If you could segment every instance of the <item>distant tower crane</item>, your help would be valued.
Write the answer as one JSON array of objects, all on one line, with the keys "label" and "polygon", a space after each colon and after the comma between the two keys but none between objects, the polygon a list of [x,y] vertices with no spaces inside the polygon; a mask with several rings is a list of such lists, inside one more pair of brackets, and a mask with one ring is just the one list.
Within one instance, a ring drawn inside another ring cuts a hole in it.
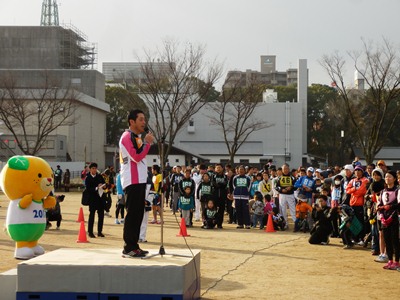
[{"label": "distant tower crane", "polygon": [[56,0],[43,0],[42,6],[41,21],[41,26],[59,26],[58,5]]}]

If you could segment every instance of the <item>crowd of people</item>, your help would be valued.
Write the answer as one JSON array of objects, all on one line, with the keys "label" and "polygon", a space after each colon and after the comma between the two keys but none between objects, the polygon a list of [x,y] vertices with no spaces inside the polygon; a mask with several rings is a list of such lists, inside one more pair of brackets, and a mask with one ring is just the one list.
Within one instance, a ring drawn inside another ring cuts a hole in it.
[{"label": "crowd of people", "polygon": [[[341,238],[344,250],[358,246],[371,249],[371,254],[376,256],[375,261],[385,263],[384,269],[400,269],[399,260],[400,251],[398,207],[399,199],[397,186],[400,181],[400,174],[388,169],[384,161],[378,161],[377,166],[370,164],[364,168],[357,159],[352,164],[348,164],[341,168],[337,166],[323,170],[311,167],[292,169],[285,163],[281,168],[271,164],[266,164],[262,170],[247,166],[230,167],[219,164],[211,165],[200,164],[194,167],[178,166],[162,171],[159,165],[154,165],[148,168],[146,177],[143,212],[138,242],[146,242],[147,224],[162,224],[164,212],[169,208],[172,214],[178,214],[188,227],[198,224],[203,229],[222,229],[225,222],[236,225],[237,230],[255,228],[264,229],[271,220],[276,230],[288,230],[291,223],[293,232],[310,232],[309,243],[325,245],[329,243],[331,238]],[[123,224],[126,211],[126,194],[121,183],[121,174],[110,167],[100,173],[93,162],[89,167],[89,172],[85,174],[85,187],[91,191],[93,200],[89,206],[89,237],[94,238],[93,228],[95,213],[98,213],[98,237],[105,237],[102,232],[104,216],[111,216],[112,196],[115,187],[117,197],[115,205],[115,224]]]},{"label": "crowd of people", "polygon": [[[184,218],[187,226],[193,226],[193,221],[202,221],[202,228],[208,229],[217,228],[222,229],[226,213],[228,224],[236,224],[237,229],[265,228],[269,220],[273,220],[275,229],[288,230],[291,222],[295,231],[310,232],[309,243],[325,245],[329,243],[331,238],[340,238],[344,249],[351,249],[357,246],[371,249],[371,254],[376,256],[375,261],[385,263],[384,269],[400,269],[399,260],[400,251],[398,210],[400,201],[397,186],[400,181],[400,173],[389,170],[384,161],[380,160],[377,165],[373,164],[363,167],[357,157],[352,163],[341,167],[337,166],[323,170],[311,167],[292,169],[286,164],[278,168],[270,163],[261,170],[247,166],[240,166],[233,168],[229,165],[223,166],[219,164],[208,166],[201,164],[195,167],[174,166],[170,172],[164,172],[162,189],[166,202],[166,207],[170,208],[173,214],[180,212]],[[181,206],[183,202],[191,205]]]},{"label": "crowd of people", "polygon": [[[124,241],[123,257],[143,257],[149,253],[139,247],[139,242],[146,242],[147,224],[163,224],[163,214],[168,207],[174,215],[178,214],[189,228],[196,222],[204,229],[223,229],[224,223],[235,224],[238,230],[255,228],[264,229],[270,221],[276,230],[288,230],[290,223],[294,232],[310,232],[309,244],[328,245],[331,238],[340,238],[344,249],[352,249],[357,245],[365,248],[370,247],[372,255],[376,256],[375,261],[385,263],[384,269],[400,270],[399,215],[399,198],[397,186],[400,181],[400,174],[388,169],[384,161],[378,161],[376,167],[373,163],[363,167],[358,158],[343,167],[337,166],[323,170],[310,167],[300,167],[292,170],[287,163],[277,168],[271,160],[261,169],[248,166],[214,165],[176,166],[162,170],[158,164],[148,167],[145,158],[154,139],[152,133],[147,131],[144,113],[138,109],[128,113],[129,129],[124,132],[120,141],[121,170],[116,174],[111,166],[101,173],[97,172],[97,163],[92,163],[82,174],[85,186],[90,193],[88,234],[91,239],[95,237],[93,230],[95,213],[98,213],[97,236],[102,237],[104,215],[111,216],[112,195],[116,189],[117,198],[115,216],[115,223],[124,225],[123,237]],[[152,220],[148,218],[152,211]]]}]

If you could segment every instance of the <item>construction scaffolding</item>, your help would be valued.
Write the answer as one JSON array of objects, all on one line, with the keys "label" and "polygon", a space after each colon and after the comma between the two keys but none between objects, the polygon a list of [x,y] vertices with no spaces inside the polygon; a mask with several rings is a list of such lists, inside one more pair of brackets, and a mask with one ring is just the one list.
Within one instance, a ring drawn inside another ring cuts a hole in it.
[{"label": "construction scaffolding", "polygon": [[63,69],[95,69],[97,65],[97,44],[88,42],[87,40],[87,36],[77,28],[71,24],[62,24],[62,35],[60,41],[60,64]]}]

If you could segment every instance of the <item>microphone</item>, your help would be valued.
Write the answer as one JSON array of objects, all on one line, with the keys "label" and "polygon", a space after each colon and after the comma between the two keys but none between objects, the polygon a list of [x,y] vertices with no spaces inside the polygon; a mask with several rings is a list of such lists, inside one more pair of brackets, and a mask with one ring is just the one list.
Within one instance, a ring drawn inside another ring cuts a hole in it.
[{"label": "microphone", "polygon": [[150,130],[149,129],[147,126],[144,128],[144,133],[147,134],[148,134]]}]

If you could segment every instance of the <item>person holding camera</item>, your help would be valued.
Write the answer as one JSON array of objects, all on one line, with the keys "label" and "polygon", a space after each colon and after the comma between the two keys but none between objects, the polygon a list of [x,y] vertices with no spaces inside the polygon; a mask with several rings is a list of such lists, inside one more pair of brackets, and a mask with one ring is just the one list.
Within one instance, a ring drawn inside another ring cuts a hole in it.
[{"label": "person holding camera", "polygon": [[310,233],[311,235],[309,239],[309,244],[320,244],[325,245],[329,243],[329,237],[332,232],[332,226],[331,219],[332,221],[332,216],[335,212],[336,208],[330,209],[327,204],[328,199],[326,195],[319,195],[319,196],[315,204],[313,204],[312,217],[314,221],[314,225]]}]

